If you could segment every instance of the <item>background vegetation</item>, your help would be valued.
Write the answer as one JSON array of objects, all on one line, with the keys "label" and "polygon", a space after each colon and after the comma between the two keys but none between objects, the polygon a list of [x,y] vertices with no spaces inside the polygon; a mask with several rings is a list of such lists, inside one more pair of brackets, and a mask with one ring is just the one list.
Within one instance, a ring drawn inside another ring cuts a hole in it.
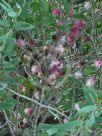
[{"label": "background vegetation", "polygon": [[102,4],[101,0],[80,1],[76,0],[4,0],[0,0],[0,136],[102,136]]}]

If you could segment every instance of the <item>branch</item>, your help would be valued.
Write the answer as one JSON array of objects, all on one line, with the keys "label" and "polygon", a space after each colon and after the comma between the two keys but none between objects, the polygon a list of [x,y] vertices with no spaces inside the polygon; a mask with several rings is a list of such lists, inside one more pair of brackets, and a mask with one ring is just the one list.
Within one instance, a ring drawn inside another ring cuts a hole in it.
[{"label": "branch", "polygon": [[35,100],[28,97],[20,94],[7,87],[7,86],[1,83],[0,84],[12,93],[20,97],[33,102],[40,106],[41,106],[48,109],[52,110],[56,112],[62,116],[68,119],[69,121],[69,117],[56,109],[52,107],[45,105],[44,105],[40,103]]}]

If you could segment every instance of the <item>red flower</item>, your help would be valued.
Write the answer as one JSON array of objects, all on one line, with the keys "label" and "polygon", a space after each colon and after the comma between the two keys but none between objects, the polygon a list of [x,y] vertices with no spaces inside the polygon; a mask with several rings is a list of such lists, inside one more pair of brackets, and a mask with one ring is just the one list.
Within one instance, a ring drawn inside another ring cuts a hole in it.
[{"label": "red flower", "polygon": [[37,47],[36,46],[36,41],[33,39],[29,41],[29,44],[31,48]]},{"label": "red flower", "polygon": [[71,35],[67,37],[67,41],[68,45],[72,45],[74,41],[75,40],[73,36],[71,36]]},{"label": "red flower", "polygon": [[78,28],[77,27],[73,27],[68,37],[67,38],[67,42],[69,45],[73,44],[73,43],[77,37],[79,32]]},{"label": "red flower", "polygon": [[57,60],[54,61],[53,60],[50,66],[50,72],[51,74],[55,74],[57,76],[61,76],[63,73],[63,63],[61,61]]},{"label": "red flower", "polygon": [[79,29],[83,29],[84,28],[84,24],[83,20],[79,20],[75,23],[74,27],[77,27]]},{"label": "red flower", "polygon": [[54,9],[53,11],[53,15],[58,16],[61,14],[61,10],[59,9]]}]

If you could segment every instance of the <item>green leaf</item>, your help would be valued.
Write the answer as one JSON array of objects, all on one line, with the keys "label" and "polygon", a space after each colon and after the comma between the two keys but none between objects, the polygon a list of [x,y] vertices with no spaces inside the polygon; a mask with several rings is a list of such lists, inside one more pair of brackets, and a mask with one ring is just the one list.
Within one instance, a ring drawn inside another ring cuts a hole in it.
[{"label": "green leaf", "polygon": [[33,27],[34,26],[26,22],[18,21],[17,23],[16,21],[16,25],[15,23],[14,29],[18,31],[23,30],[27,30],[35,28]]},{"label": "green leaf", "polygon": [[90,116],[90,117],[86,123],[86,127],[88,128],[92,127],[92,126],[95,122],[94,112],[92,112]]},{"label": "green leaf", "polygon": [[7,100],[5,102],[1,102],[0,105],[0,109],[7,109],[7,110],[13,107],[17,104],[17,100],[11,99]]},{"label": "green leaf", "polygon": [[11,7],[9,4],[4,1],[2,2],[4,3],[0,3],[0,6],[7,12],[8,16],[12,17],[16,17],[17,14],[16,13]]},{"label": "green leaf", "polygon": [[96,103],[95,102],[95,100],[92,95],[90,90],[87,86],[83,85],[83,89],[85,100],[86,98],[87,103],[92,104]]},{"label": "green leaf", "polygon": [[0,20],[0,27],[9,27],[10,25],[8,20]]},{"label": "green leaf", "polygon": [[87,106],[86,106],[80,109],[79,113],[82,114],[88,113],[95,110],[95,106],[93,105],[89,105]]},{"label": "green leaf", "polygon": [[38,128],[39,129],[49,129],[53,128],[53,127],[58,129],[58,131],[71,131],[73,128],[81,126],[83,124],[79,121],[71,121],[69,122],[64,124],[58,125],[42,124],[40,124]]},{"label": "green leaf", "polygon": [[52,128],[47,130],[47,131],[49,135],[50,136],[56,133],[58,130],[58,129],[54,127]]},{"label": "green leaf", "polygon": [[95,119],[97,123],[102,123],[102,117],[96,117]]},{"label": "green leaf", "polygon": [[68,15],[69,12],[69,6],[70,8],[69,4],[67,0],[63,0],[64,8],[64,9]]},{"label": "green leaf", "polygon": [[71,82],[77,85],[82,85],[82,82],[79,80],[71,76],[70,75],[69,79]]}]

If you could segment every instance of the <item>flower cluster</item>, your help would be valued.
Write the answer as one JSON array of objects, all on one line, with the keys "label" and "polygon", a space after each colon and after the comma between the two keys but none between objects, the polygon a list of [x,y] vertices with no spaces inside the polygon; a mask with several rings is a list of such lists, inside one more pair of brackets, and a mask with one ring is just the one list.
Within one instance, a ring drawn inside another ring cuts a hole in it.
[{"label": "flower cluster", "polygon": [[84,28],[84,22],[81,20],[77,20],[79,21],[76,21],[70,32],[70,33],[67,38],[67,41],[68,45],[72,45],[74,42],[78,37],[80,30]]}]

